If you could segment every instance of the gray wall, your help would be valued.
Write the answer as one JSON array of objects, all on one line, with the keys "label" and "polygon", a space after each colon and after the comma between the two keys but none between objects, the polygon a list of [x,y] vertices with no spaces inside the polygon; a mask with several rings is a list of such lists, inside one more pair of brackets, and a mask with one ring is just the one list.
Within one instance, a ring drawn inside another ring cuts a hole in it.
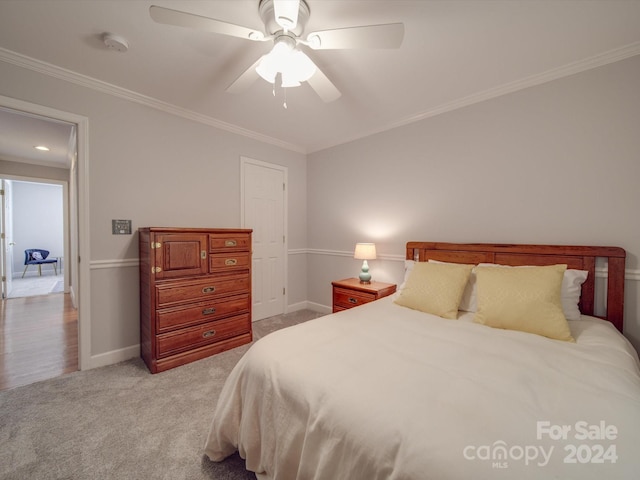
[{"label": "gray wall", "polygon": [[244,156],[288,167],[289,304],[330,309],[330,281],[358,274],[359,262],[351,258],[356,241],[376,241],[381,259],[370,262],[372,275],[379,280],[400,281],[405,241],[414,240],[619,245],[629,251],[626,308],[627,335],[640,347],[640,315],[638,309],[640,230],[635,211],[640,202],[636,179],[640,178],[640,143],[637,133],[640,122],[640,57],[636,57],[441,115],[371,137],[306,156],[24,68],[0,62],[0,94],[89,118],[89,160],[91,300],[91,356],[98,359],[119,351],[134,352],[138,342],[138,301],[137,236],[111,236],[111,219],[132,219],[134,229],[144,226],[240,227],[240,156]]},{"label": "gray wall", "polygon": [[308,295],[312,304],[331,305],[330,280],[358,274],[359,265],[350,256],[357,241],[375,241],[381,260],[369,261],[372,275],[380,280],[400,281],[405,241],[414,240],[465,242],[613,245],[627,249],[627,269],[625,323],[627,336],[640,348],[640,314],[638,303],[640,272],[640,224],[638,220],[640,165],[640,56],[622,61],[464,108],[308,156],[308,236],[310,249]]},{"label": "gray wall", "polygon": [[[22,275],[24,268],[24,250],[30,248],[37,248],[49,250],[51,257],[64,257],[63,190],[62,185],[56,185],[16,181],[12,181],[13,239],[14,243],[13,268],[14,277]],[[32,266],[27,269],[27,275],[37,275],[37,267]],[[49,265],[42,267],[44,272],[53,273],[53,267]]]},{"label": "gray wall", "polygon": [[[134,230],[142,226],[240,227],[240,157],[244,156],[288,167],[288,182],[293,188],[288,189],[288,247],[293,250],[306,248],[306,159],[304,155],[219,129],[153,108],[14,65],[0,62],[0,95],[9,97],[87,117],[89,124],[89,155],[91,323],[91,355],[97,366],[136,352],[139,342],[138,255],[137,234],[116,236],[111,234],[111,219],[131,219]],[[289,259],[288,282],[289,304],[298,304],[306,300],[306,259],[304,255],[291,255]]]}]

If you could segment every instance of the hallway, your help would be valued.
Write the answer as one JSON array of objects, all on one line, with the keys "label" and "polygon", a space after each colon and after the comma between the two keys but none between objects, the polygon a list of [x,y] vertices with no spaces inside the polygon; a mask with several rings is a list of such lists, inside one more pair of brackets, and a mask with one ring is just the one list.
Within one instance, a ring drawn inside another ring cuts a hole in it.
[{"label": "hallway", "polygon": [[61,293],[2,300],[0,307],[0,327],[2,335],[0,339],[0,390],[4,390],[73,372],[78,369],[78,311],[73,308],[70,295]]}]

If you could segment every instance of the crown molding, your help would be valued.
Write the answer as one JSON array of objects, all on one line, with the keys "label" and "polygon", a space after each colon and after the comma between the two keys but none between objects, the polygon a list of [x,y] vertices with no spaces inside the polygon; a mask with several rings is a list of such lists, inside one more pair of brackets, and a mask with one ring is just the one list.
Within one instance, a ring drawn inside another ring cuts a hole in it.
[{"label": "crown molding", "polygon": [[423,120],[432,117],[504,95],[559,79],[632,57],[640,54],[640,41],[615,49],[537,74],[463,97],[453,101],[432,108],[420,113],[389,124],[378,129],[370,131],[365,134],[343,139],[333,144],[310,149],[308,153],[312,153],[364,138]]},{"label": "crown molding", "polygon": [[102,81],[58,66],[23,55],[0,47],[0,60],[78,85],[111,95],[223,130],[288,150],[303,154],[313,153],[364,138],[458,109],[521,90],[629,58],[640,54],[640,41],[559,67],[455,100],[432,108],[363,134],[344,138],[336,142],[307,149],[301,146],[280,140],[180,107]]},{"label": "crown molding", "polygon": [[153,108],[158,110],[217,128],[232,133],[288,150],[303,154],[307,153],[303,147],[268,136],[180,107],[94,78],[39,60],[0,47],[0,61],[8,63],[100,92]]}]

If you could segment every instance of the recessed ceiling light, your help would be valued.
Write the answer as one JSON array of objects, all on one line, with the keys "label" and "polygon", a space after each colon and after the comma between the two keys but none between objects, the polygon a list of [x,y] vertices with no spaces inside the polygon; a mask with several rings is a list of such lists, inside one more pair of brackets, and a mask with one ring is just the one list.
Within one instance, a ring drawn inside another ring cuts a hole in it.
[{"label": "recessed ceiling light", "polygon": [[43,145],[37,145],[39,146],[34,146],[35,149],[42,151],[49,151],[51,150],[47,147]]}]

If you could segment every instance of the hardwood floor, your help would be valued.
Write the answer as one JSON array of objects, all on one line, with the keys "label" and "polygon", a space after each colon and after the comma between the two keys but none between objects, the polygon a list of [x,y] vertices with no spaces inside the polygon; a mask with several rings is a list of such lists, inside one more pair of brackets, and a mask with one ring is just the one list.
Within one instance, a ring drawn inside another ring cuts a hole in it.
[{"label": "hardwood floor", "polygon": [[73,308],[69,294],[60,294],[3,299],[0,306],[0,327],[2,335],[0,342],[0,391],[69,373],[78,370],[78,347],[77,310]]}]

